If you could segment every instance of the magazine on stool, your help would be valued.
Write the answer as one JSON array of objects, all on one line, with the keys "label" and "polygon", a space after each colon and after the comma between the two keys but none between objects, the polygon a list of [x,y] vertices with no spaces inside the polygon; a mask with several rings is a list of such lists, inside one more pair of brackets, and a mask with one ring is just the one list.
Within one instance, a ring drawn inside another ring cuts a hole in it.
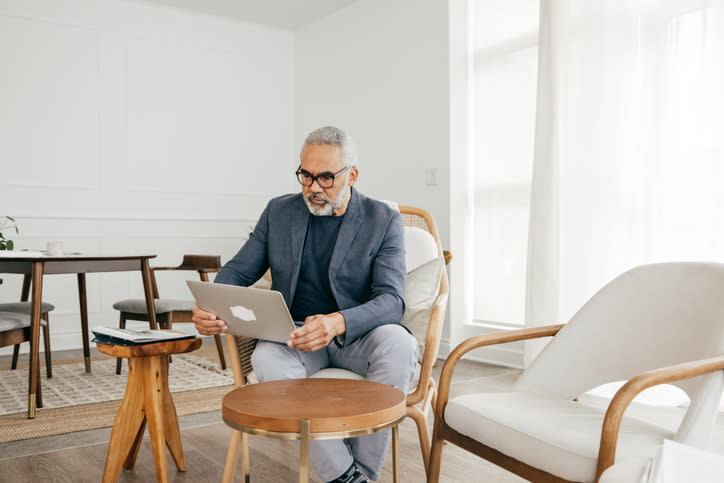
[{"label": "magazine on stool", "polygon": [[93,342],[105,344],[120,345],[140,345],[166,341],[189,339],[195,338],[195,335],[173,330],[153,330],[149,329],[143,330],[138,330],[122,329],[113,327],[97,326],[92,329],[94,336]]}]

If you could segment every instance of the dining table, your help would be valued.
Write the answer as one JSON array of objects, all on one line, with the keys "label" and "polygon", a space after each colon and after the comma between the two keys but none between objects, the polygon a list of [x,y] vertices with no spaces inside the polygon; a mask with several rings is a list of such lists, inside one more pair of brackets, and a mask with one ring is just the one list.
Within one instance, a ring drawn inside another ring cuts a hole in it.
[{"label": "dining table", "polygon": [[61,255],[49,255],[43,251],[33,251],[15,250],[13,251],[0,251],[0,273],[24,274],[21,301],[27,301],[30,297],[31,307],[31,328],[28,401],[28,419],[34,419],[36,411],[36,397],[39,387],[39,341],[43,279],[45,275],[56,274],[77,274],[77,279],[84,360],[86,373],[91,371],[86,289],[86,273],[128,271],[140,270],[149,319],[150,329],[156,329],[156,320],[154,303],[152,273],[149,263],[150,259],[155,258],[156,254],[110,254],[68,253]]}]

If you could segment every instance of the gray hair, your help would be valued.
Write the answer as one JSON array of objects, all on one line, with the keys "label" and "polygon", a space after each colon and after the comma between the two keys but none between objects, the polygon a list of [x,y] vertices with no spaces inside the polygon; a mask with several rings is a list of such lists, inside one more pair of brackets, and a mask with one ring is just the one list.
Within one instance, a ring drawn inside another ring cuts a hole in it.
[{"label": "gray hair", "polygon": [[305,140],[301,150],[308,145],[326,145],[337,146],[342,148],[345,166],[357,166],[357,158],[355,145],[353,140],[347,133],[340,129],[332,126],[326,126],[317,129],[310,133]]}]

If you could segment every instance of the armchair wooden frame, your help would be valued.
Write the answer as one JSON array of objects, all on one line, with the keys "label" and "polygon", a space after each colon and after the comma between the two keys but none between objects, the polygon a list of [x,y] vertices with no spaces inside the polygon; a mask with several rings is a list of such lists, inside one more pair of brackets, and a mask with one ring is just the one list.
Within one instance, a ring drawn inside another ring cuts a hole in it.
[{"label": "armchair wooden frame", "polygon": [[[443,443],[447,441],[454,444],[528,480],[544,483],[553,482],[570,482],[510,457],[458,432],[446,425],[444,415],[449,398],[451,382],[456,365],[465,354],[474,349],[504,343],[554,336],[564,325],[560,324],[526,329],[515,330],[473,337],[462,342],[451,352],[443,366],[439,381],[439,392],[435,409],[435,420],[432,445],[428,470],[428,483],[438,481],[440,472]],[[644,372],[632,378],[619,389],[608,406],[603,423],[599,448],[596,475],[596,482],[606,469],[614,464],[619,430],[625,411],[636,396],[649,387],[690,378],[713,372],[724,370],[724,355],[668,366]]]},{"label": "armchair wooden frame", "polygon": [[[151,267],[153,299],[159,299],[159,291],[155,273],[159,271],[198,271],[201,280],[205,282],[209,281],[208,273],[218,272],[221,267],[220,255],[184,255],[181,264],[173,267],[167,266]],[[174,323],[192,323],[192,312],[188,310],[172,310],[167,312],[156,313],[156,319],[160,327],[164,329],[171,329]],[[141,313],[120,310],[119,328],[125,328],[127,320],[148,321],[148,316],[145,312]],[[224,354],[223,343],[220,336],[216,334],[215,341],[221,368],[226,370],[226,362]],[[117,366],[116,373],[120,374],[122,358],[117,358]]]},{"label": "armchair wooden frame", "polygon": [[[434,407],[438,389],[431,373],[437,359],[449,292],[449,286],[446,268],[443,270],[438,294],[433,306],[426,332],[424,348],[420,363],[420,372],[417,386],[406,396],[406,416],[414,421],[417,428],[423,464],[427,470],[430,454],[430,433],[427,418],[430,408]],[[246,377],[252,370],[250,359],[256,343],[255,339],[227,335],[226,340],[236,387],[246,384]],[[420,208],[409,206],[399,206],[404,225],[417,227],[429,232],[435,240],[439,256],[443,257],[447,266],[453,255],[442,248],[436,223],[431,214]],[[224,481],[233,481],[233,476],[241,444],[242,434],[236,430],[232,430],[224,474]]]}]

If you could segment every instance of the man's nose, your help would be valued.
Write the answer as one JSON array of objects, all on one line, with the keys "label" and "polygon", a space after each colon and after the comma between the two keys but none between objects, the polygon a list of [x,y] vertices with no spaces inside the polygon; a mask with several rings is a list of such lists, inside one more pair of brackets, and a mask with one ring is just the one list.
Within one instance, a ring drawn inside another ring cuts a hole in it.
[{"label": "man's nose", "polygon": [[310,187],[309,187],[312,192],[319,193],[324,191],[324,190],[319,184],[318,179],[315,179]]}]

